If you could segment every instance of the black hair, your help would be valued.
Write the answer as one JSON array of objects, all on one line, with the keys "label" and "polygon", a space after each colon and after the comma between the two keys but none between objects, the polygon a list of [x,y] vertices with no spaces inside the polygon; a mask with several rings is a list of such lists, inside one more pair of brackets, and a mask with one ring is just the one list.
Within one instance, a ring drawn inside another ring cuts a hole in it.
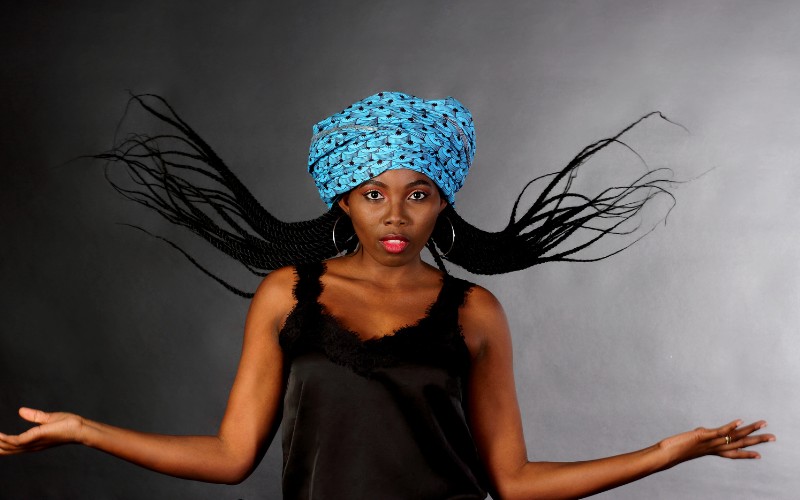
[{"label": "black hair", "polygon": [[[153,209],[170,222],[185,227],[240,263],[255,275],[264,276],[270,271],[284,266],[315,262],[355,250],[357,243],[349,219],[337,204],[314,220],[287,222],[279,220],[266,210],[195,130],[182,119],[163,97],[150,94],[131,95],[130,104],[138,105],[168,128],[167,132],[153,135],[131,134],[109,151],[90,156],[107,161],[106,176],[114,188],[129,199]],[[649,201],[660,195],[668,197],[674,206],[674,198],[668,189],[675,182],[667,168],[651,169],[636,155],[645,166],[645,173],[625,185],[609,187],[592,196],[571,191],[579,168],[601,150],[616,144],[634,151],[621,141],[621,136],[647,118],[655,116],[670,122],[661,112],[651,112],[643,116],[614,135],[586,146],[562,170],[533,179],[522,190],[515,201],[508,224],[498,232],[484,231],[465,221],[450,204],[442,211],[427,246],[439,268],[446,273],[444,259],[475,274],[498,274],[524,269],[540,263],[556,261],[594,261],[604,259],[627,248],[652,230],[641,231],[635,218]],[[633,240],[593,257],[581,257],[582,251],[611,235],[632,235]],[[180,251],[199,269],[231,291],[243,297],[252,297],[252,293],[244,291],[212,273],[173,241],[157,236]],[[521,213],[520,204],[527,189],[541,183],[546,184],[530,207]],[[123,183],[111,177],[113,164],[122,164],[130,182]]]}]

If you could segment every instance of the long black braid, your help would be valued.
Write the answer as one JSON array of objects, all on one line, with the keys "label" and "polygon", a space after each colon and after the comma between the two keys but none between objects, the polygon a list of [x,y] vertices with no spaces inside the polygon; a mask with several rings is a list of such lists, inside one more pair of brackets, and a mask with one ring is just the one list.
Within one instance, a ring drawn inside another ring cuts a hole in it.
[{"label": "long black braid", "polygon": [[[114,188],[123,195],[156,211],[170,222],[187,228],[242,264],[255,275],[264,276],[270,271],[285,266],[318,261],[355,250],[357,243],[349,219],[337,205],[316,219],[297,222],[281,222],[264,208],[210,147],[175,111],[166,100],[156,94],[133,95],[129,103],[138,105],[169,127],[170,132],[154,135],[132,134],[110,151],[92,156],[107,161],[106,176]],[[643,120],[654,115],[668,121],[660,112],[653,112],[642,117],[613,136],[588,145],[560,171],[536,178],[527,184],[517,198],[508,225],[499,232],[484,231],[468,223],[449,205],[442,212],[427,246],[439,268],[447,273],[443,258],[475,274],[498,274],[524,269],[543,262],[600,260],[620,252],[647,234],[649,230],[621,247],[594,257],[577,257],[578,253],[609,235],[632,235],[640,229],[639,224],[627,224],[654,196],[665,195],[675,202],[667,188],[674,184],[668,169],[649,169],[630,184],[608,188],[593,196],[571,192],[572,183],[579,168],[596,153],[613,144],[625,145],[619,138]],[[194,265],[231,291],[243,297],[252,296],[215,275],[173,242],[157,236],[182,252]],[[516,216],[522,196],[528,188],[540,182],[547,182],[536,200],[523,214]],[[122,163],[131,182],[124,185],[110,176],[112,163]]]}]

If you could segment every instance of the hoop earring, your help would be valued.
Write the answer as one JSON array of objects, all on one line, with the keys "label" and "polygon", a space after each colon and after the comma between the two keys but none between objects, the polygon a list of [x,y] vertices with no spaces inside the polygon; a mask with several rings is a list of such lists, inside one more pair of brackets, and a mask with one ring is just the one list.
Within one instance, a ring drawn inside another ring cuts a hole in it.
[{"label": "hoop earring", "polygon": [[[336,220],[333,227],[332,232],[332,238],[333,244],[336,250],[337,255],[343,252],[340,250],[337,244],[336,239],[335,231],[338,223],[342,216],[340,215]],[[352,235],[344,242],[345,244],[351,240],[355,235]],[[358,243],[357,245],[356,249],[358,247]]]},{"label": "hoop earring", "polygon": [[442,253],[440,257],[446,257],[452,250],[454,246],[455,238],[455,232],[454,227],[451,220],[450,221],[449,217],[445,216],[446,221],[447,220],[451,227],[451,242],[449,247],[446,252]]}]

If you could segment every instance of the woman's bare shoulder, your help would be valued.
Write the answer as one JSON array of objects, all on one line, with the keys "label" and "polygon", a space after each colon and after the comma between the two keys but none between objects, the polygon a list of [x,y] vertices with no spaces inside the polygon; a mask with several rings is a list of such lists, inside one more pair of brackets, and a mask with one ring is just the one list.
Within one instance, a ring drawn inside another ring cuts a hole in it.
[{"label": "woman's bare shoulder", "polygon": [[267,315],[275,325],[282,325],[285,319],[295,305],[294,289],[297,281],[297,275],[293,266],[286,266],[272,271],[264,278],[255,293],[251,303],[251,313]]},{"label": "woman's bare shoulder", "polygon": [[281,295],[292,294],[297,278],[296,270],[294,266],[286,266],[272,271],[264,277],[256,292],[256,297],[260,294],[276,294]]},{"label": "woman's bare shoulder", "polygon": [[463,312],[468,315],[478,317],[487,314],[495,314],[502,311],[502,306],[500,302],[494,294],[483,286],[475,284],[471,284],[471,286],[467,293],[464,303]]}]

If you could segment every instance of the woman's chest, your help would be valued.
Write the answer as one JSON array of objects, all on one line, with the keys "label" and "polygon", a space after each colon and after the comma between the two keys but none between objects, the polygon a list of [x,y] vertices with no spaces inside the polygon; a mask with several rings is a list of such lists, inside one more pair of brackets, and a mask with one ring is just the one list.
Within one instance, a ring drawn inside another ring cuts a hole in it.
[{"label": "woman's chest", "polygon": [[335,319],[344,328],[355,333],[363,340],[373,339],[393,334],[403,328],[417,325],[430,316],[431,311],[438,300],[438,290],[424,290],[420,292],[381,290],[373,290],[364,288],[338,289],[326,287],[319,298],[319,303],[324,312]]}]

